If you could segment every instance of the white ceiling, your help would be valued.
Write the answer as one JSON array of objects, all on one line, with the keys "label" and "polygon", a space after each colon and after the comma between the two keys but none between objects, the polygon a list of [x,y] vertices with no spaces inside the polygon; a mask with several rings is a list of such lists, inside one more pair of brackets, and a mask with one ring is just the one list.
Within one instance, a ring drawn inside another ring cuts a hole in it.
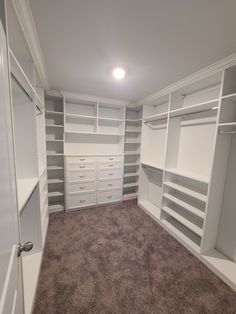
[{"label": "white ceiling", "polygon": [[[30,0],[31,5],[46,66],[51,89],[60,89],[105,97],[136,101],[220,59],[236,52],[236,16],[236,0],[92,0]],[[117,65],[128,67],[130,73],[126,79],[118,82],[113,79],[110,74],[110,68]]]}]

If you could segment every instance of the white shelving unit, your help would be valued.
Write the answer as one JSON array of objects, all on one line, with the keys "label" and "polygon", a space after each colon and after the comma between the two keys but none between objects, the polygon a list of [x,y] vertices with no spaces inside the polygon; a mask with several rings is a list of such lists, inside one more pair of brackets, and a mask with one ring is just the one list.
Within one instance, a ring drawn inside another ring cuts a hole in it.
[{"label": "white shelving unit", "polygon": [[175,89],[167,89],[165,93],[159,92],[160,96],[150,102],[144,103],[141,148],[141,164],[139,186],[138,203],[144,210],[223,279],[227,283],[236,290],[236,264],[236,236],[235,195],[236,175],[235,169],[236,151],[236,92],[236,65],[215,74]]},{"label": "white shelving unit", "polygon": [[142,122],[142,106],[129,105],[126,110],[126,122],[125,131],[124,152],[125,156],[124,169],[123,194],[123,200],[136,199],[138,194],[139,166],[140,168],[140,148],[141,144]]},{"label": "white shelving unit", "polygon": [[45,113],[46,133],[47,159],[48,180],[49,200],[49,212],[55,212],[64,210],[64,109],[63,98],[60,94],[48,92],[45,96],[45,105],[46,109]]}]

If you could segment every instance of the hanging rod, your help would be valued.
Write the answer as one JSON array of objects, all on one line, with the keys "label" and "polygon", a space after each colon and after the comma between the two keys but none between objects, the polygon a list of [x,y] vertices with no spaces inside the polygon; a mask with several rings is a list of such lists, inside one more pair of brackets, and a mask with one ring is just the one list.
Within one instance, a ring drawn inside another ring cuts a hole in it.
[{"label": "hanging rod", "polygon": [[225,134],[236,134],[236,131],[225,131],[219,130],[219,134],[222,134],[220,135]]},{"label": "hanging rod", "polygon": [[[30,101],[31,102],[33,102],[33,99],[26,90],[16,77],[12,72],[11,75],[11,76],[14,80],[17,85],[24,93]],[[36,104],[36,107],[41,114],[42,114],[42,111],[40,107]]]},{"label": "hanging rod", "polygon": [[148,126],[150,128],[155,130],[156,129],[163,129],[167,128],[167,124],[161,125],[157,125],[159,126],[154,127],[149,124],[151,122],[147,121],[143,123]]}]

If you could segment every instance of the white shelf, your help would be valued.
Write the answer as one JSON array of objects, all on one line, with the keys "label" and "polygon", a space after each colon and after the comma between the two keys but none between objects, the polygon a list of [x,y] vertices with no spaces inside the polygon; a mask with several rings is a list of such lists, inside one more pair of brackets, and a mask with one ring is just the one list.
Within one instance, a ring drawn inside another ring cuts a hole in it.
[{"label": "white shelf", "polygon": [[138,182],[133,182],[135,183],[125,183],[123,184],[123,188],[137,187],[138,186]]},{"label": "white shelf", "polygon": [[207,201],[207,196],[203,194],[190,189],[183,186],[179,184],[169,181],[168,181],[164,183],[164,185],[174,189],[185,194],[190,196],[201,201],[206,203]]},{"label": "white shelf", "polygon": [[65,168],[61,166],[48,166],[47,169],[49,171],[59,170],[63,170]]},{"label": "white shelf", "polygon": [[47,124],[46,123],[46,127],[49,128],[62,128],[65,126],[61,125]]},{"label": "white shelf", "polygon": [[55,203],[57,204],[53,204],[49,205],[49,209],[50,213],[64,211],[64,207],[62,203]]},{"label": "white shelf", "polygon": [[141,122],[142,120],[142,118],[138,118],[140,119],[126,119],[126,122]]},{"label": "white shelf", "polygon": [[131,140],[129,141],[125,141],[125,144],[141,144],[141,142],[139,141],[132,140],[134,141]]},{"label": "white shelf", "polygon": [[62,183],[65,181],[63,180],[58,178],[54,178],[52,179],[48,179],[48,184],[55,184]]},{"label": "white shelf", "polygon": [[166,119],[168,116],[168,112],[163,112],[165,113],[162,113],[146,117],[145,119],[144,117],[144,122],[150,122],[159,120]]},{"label": "white shelf", "polygon": [[218,126],[221,127],[229,127],[234,126],[232,127],[236,126],[236,122],[228,122],[226,123],[219,123]]},{"label": "white shelf", "polygon": [[203,230],[184,217],[176,212],[170,208],[166,206],[165,205],[162,209],[164,212],[168,214],[186,227],[199,236],[202,237],[203,231]]},{"label": "white shelf", "polygon": [[181,243],[185,244],[195,251],[199,253],[200,251],[200,246],[196,243],[195,238],[193,234],[190,234],[191,231],[190,230],[188,236],[186,235],[180,230],[178,229],[181,229],[181,226],[178,226],[178,228],[173,224],[166,220],[162,220],[161,222],[164,227],[175,237],[180,240]]},{"label": "white shelf", "polygon": [[142,160],[141,165],[148,167],[155,168],[153,169],[162,170],[163,172],[164,166],[160,165],[157,164],[152,162],[151,162],[143,161]]},{"label": "white shelf", "polygon": [[66,113],[65,116],[66,117],[71,118],[86,119],[91,120],[95,120],[98,118],[95,116],[82,115],[76,114],[70,114]]},{"label": "white shelf", "polygon": [[233,94],[230,94],[223,96],[222,97],[223,100],[229,100],[233,102],[236,102],[236,93],[231,93]]},{"label": "white shelf", "polygon": [[54,192],[49,192],[48,195],[49,198],[55,197],[64,196],[64,193],[59,191],[52,191]]},{"label": "white shelf", "polygon": [[151,201],[147,200],[141,200],[140,202],[139,200],[139,204],[153,219],[154,217],[154,219],[159,221],[160,220],[161,210],[158,206],[152,203]]},{"label": "white shelf", "polygon": [[189,172],[183,171],[179,169],[175,168],[168,168],[164,170],[168,171],[167,172],[181,176],[187,178],[204,183],[208,184],[209,182],[209,178],[202,176],[197,175]]},{"label": "white shelf", "polygon": [[69,131],[65,130],[65,133],[70,134],[80,134],[95,135],[100,135],[115,136],[124,136],[124,133],[108,133],[94,132],[90,132],[74,131]]},{"label": "white shelf", "polygon": [[170,117],[174,117],[183,115],[188,114],[195,113],[207,110],[214,109],[218,108],[218,104],[219,100],[217,99],[216,99],[209,101],[205,102],[195,105],[187,107],[185,107],[178,109],[170,111]]},{"label": "white shelf", "polygon": [[64,142],[64,140],[53,140],[47,139],[46,142]]},{"label": "white shelf", "polygon": [[111,118],[103,117],[99,117],[97,118],[101,121],[112,121],[116,122],[114,121],[118,122],[122,122],[126,121],[123,119]]},{"label": "white shelf", "polygon": [[172,195],[168,193],[166,193],[162,196],[169,200],[182,207],[191,213],[203,219],[205,215],[204,212],[203,212],[195,207],[187,203]]},{"label": "white shelf", "polygon": [[32,313],[33,305],[35,297],[38,281],[40,271],[42,256],[42,252],[37,252],[39,253],[29,254],[22,257],[23,278],[24,288],[24,295],[25,313],[28,314]]},{"label": "white shelf", "polygon": [[46,114],[55,115],[63,115],[63,112],[51,111],[46,110],[45,112]]},{"label": "white shelf", "polygon": [[129,173],[130,172],[126,173],[125,172],[124,177],[135,177],[139,176],[139,172],[135,172]]},{"label": "white shelf", "polygon": [[125,167],[134,166],[136,167],[140,165],[140,163],[132,162],[134,163],[131,162],[129,163],[124,163],[124,165]]},{"label": "white shelf", "polygon": [[47,152],[47,156],[62,156],[65,154],[61,153],[53,153]]},{"label": "white shelf", "polygon": [[128,156],[129,155],[140,155],[140,152],[126,152],[123,154]]},{"label": "white shelf", "polygon": [[142,133],[141,129],[140,131],[136,130],[135,130],[125,130],[125,133]]},{"label": "white shelf", "polygon": [[127,200],[136,199],[138,194],[139,193],[129,193],[127,194],[123,194],[123,200]]},{"label": "white shelf", "polygon": [[25,179],[17,179],[17,188],[18,206],[18,211],[21,212],[26,204],[39,180],[38,178],[27,178]]}]

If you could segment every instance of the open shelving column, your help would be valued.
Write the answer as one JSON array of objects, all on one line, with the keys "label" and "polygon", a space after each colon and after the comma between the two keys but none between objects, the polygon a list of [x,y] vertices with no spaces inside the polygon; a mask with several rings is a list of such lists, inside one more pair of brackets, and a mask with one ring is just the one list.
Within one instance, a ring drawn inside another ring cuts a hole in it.
[{"label": "open shelving column", "polygon": [[45,96],[45,104],[46,112],[45,110],[46,132],[47,160],[48,189],[49,205],[49,212],[55,212],[64,210],[64,111],[63,96],[47,93]]},{"label": "open shelving column", "polygon": [[139,170],[140,166],[140,150],[141,144],[142,122],[142,106],[133,106],[131,105],[126,108],[126,122],[125,129],[124,152],[125,157],[124,166],[123,194],[123,200],[136,199],[138,195]]}]

